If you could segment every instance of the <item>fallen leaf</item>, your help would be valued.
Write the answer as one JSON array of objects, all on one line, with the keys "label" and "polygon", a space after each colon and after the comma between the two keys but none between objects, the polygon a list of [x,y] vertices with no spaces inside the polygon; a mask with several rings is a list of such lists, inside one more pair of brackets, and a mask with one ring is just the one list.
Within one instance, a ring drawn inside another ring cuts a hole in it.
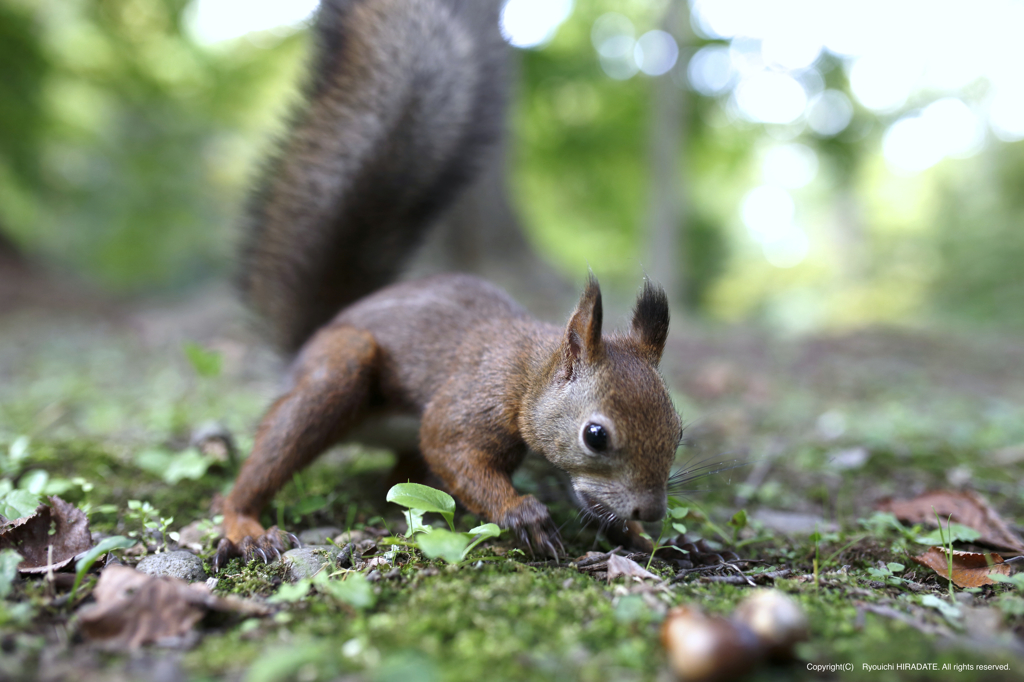
[{"label": "fallen leaf", "polygon": [[949,519],[953,522],[972,528],[981,534],[978,542],[992,547],[1024,553],[1024,541],[1008,527],[987,501],[975,493],[968,491],[964,492],[942,490],[926,493],[910,500],[887,500],[877,506],[878,510],[891,513],[904,522],[936,525],[936,515],[943,521]]},{"label": "fallen leaf", "polygon": [[[976,553],[953,550],[952,555],[952,583],[963,588],[978,587],[997,583],[987,576],[992,573],[1010,575],[1010,566],[1004,563],[1003,559],[998,553]],[[913,561],[931,569],[944,578],[950,579],[949,553],[946,548],[936,546],[930,548],[921,555],[912,557]]]},{"label": "fallen leaf", "polygon": [[[44,573],[50,570],[58,570],[71,562],[75,556],[91,548],[92,544],[86,514],[76,507],[55,496],[49,498],[50,505],[40,505],[32,515],[14,521],[0,530],[0,549],[14,549],[22,555],[23,559],[18,568],[20,573]],[[52,547],[52,564],[48,564]]]},{"label": "fallen leaf", "polygon": [[660,577],[650,572],[631,559],[614,554],[608,555],[607,572],[607,578],[609,582],[613,579],[620,576],[633,577],[644,579],[651,578],[649,579],[661,580]]},{"label": "fallen leaf", "polygon": [[189,584],[182,580],[168,576],[152,576],[121,565],[112,565],[104,569],[93,593],[96,603],[79,610],[79,622],[84,635],[112,649],[130,649],[165,638],[179,637],[185,634],[211,609],[250,616],[266,615],[271,609],[260,604],[232,597],[223,598],[212,595],[203,583]]}]

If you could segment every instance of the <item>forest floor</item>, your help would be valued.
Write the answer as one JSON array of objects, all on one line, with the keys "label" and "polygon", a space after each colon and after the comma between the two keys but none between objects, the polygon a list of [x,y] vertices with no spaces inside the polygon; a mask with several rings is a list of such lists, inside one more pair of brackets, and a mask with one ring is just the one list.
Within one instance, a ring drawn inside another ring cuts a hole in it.
[{"label": "forest floor", "polygon": [[[211,594],[255,601],[251,610],[214,609],[184,633],[136,648],[84,626],[97,598],[96,577],[111,572],[111,559],[96,561],[73,596],[60,572],[17,577],[0,562],[0,679],[151,680],[585,680],[672,680],[659,632],[670,607],[683,604],[726,615],[757,586],[776,586],[800,604],[809,621],[809,638],[795,647],[795,661],[754,666],[750,679],[1019,679],[1024,672],[1024,582],[950,589],[945,579],[910,559],[936,543],[927,524],[901,523],[876,508],[887,498],[907,499],[934,490],[977,493],[1019,537],[1024,519],[1024,342],[1018,337],[888,329],[786,339],[744,329],[674,323],[663,369],[688,428],[678,466],[712,474],[693,481],[676,522],[708,551],[688,564],[672,551],[632,558],[656,578],[609,577],[596,553],[615,549],[579,520],[559,475],[541,461],[528,461],[514,482],[548,504],[561,530],[569,559],[543,563],[516,549],[507,535],[484,542],[454,564],[426,557],[401,536],[406,528],[400,507],[385,502],[391,453],[356,447],[335,449],[289,483],[264,520],[295,532],[356,541],[357,556],[294,588],[281,563],[230,564],[219,573]],[[227,293],[217,292],[188,302],[114,314],[25,310],[0,316],[0,504],[15,491],[57,495],[86,512],[93,541],[114,535],[142,541],[107,555],[128,566],[179,543],[197,552],[209,577],[218,506],[232,483],[235,465],[196,431],[231,436],[241,454],[248,453],[257,421],[280,385],[282,367],[248,335]],[[454,523],[462,531],[482,522],[460,513]],[[337,588],[347,577],[364,591]]]}]

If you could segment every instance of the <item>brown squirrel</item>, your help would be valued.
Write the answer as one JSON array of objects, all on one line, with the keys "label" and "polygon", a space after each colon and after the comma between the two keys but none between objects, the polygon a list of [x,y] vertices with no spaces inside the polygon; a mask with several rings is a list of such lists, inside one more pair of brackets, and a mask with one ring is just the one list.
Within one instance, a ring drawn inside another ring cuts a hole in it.
[{"label": "brown squirrel", "polygon": [[408,413],[421,417],[419,443],[423,461],[467,509],[515,532],[523,542],[556,557],[560,542],[546,507],[532,496],[515,492],[511,474],[531,448],[568,473],[583,510],[608,527],[634,522],[659,520],[665,513],[669,473],[682,433],[681,423],[657,369],[668,331],[669,313],[665,292],[646,282],[637,301],[628,333],[602,336],[602,294],[593,275],[565,328],[538,322],[499,288],[469,275],[444,275],[387,286],[428,224],[470,179],[476,166],[502,128],[504,46],[497,29],[497,2],[472,0],[324,0],[317,21],[318,51],[306,104],[252,204],[243,259],[243,290],[285,351],[296,351],[290,389],[272,405],[259,426],[252,454],[244,464],[224,507],[224,533],[213,564],[217,568],[233,556],[272,558],[287,546],[286,534],[275,528],[265,531],[258,520],[262,508],[293,475],[366,418],[385,413]]}]

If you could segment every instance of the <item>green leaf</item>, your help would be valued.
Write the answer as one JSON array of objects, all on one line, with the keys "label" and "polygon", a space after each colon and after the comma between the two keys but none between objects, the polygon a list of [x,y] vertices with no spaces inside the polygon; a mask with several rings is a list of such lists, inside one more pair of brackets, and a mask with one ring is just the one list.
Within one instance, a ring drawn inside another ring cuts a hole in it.
[{"label": "green leaf", "polygon": [[948,620],[956,624],[961,614],[961,609],[957,606],[950,603],[934,595],[924,595],[921,599],[922,606],[933,608],[937,610]]},{"label": "green leaf", "polygon": [[689,513],[688,507],[682,506],[669,506],[668,512],[671,518],[681,520],[685,518]]},{"label": "green leaf", "polygon": [[183,346],[183,350],[186,357],[199,376],[204,377],[216,377],[221,373],[222,367],[222,356],[220,352],[208,350],[193,342],[186,342]]},{"label": "green leaf", "polygon": [[450,528],[454,533],[454,520],[455,500],[448,494],[425,485],[414,483],[403,483],[393,486],[388,492],[386,500],[407,508],[419,510],[425,512],[433,512],[441,514],[447,522]]},{"label": "green leaf", "polygon": [[1024,573],[1017,573],[1012,576],[1007,576],[996,573],[992,573],[988,576],[993,580],[997,582],[1013,585],[1019,590],[1024,591]]},{"label": "green leaf", "polygon": [[0,496],[0,515],[11,521],[24,517],[32,515],[36,509],[42,502],[41,498],[37,495],[25,490],[14,490]]},{"label": "green leaf", "polygon": [[23,435],[13,441],[8,450],[8,455],[13,462],[17,463],[27,458],[29,454],[29,448],[30,440],[28,436]]},{"label": "green leaf", "polygon": [[463,558],[475,547],[480,543],[487,539],[497,537],[502,533],[501,529],[495,523],[487,523],[470,530],[468,535],[473,537],[472,541],[465,549],[463,553]]},{"label": "green leaf", "polygon": [[282,584],[276,593],[270,596],[267,600],[268,603],[291,603],[299,601],[306,597],[313,582],[308,579],[303,579],[293,583],[286,583]]},{"label": "green leaf", "polygon": [[371,608],[375,602],[376,596],[373,591],[372,584],[361,573],[348,573],[346,578],[342,580],[330,580],[321,585],[320,589],[334,598],[358,609]]},{"label": "green leaf", "polygon": [[450,563],[460,562],[468,548],[470,539],[466,534],[447,531],[440,529],[436,529],[430,533],[421,535],[417,538],[421,551],[430,558],[441,558]]},{"label": "green leaf", "polygon": [[100,556],[114,549],[126,549],[135,545],[136,540],[122,536],[112,536],[102,540],[96,545],[86,552],[84,556],[76,562],[76,577],[71,592],[71,600],[73,601],[77,590],[85,575]]},{"label": "green leaf", "polygon": [[197,480],[203,477],[212,462],[193,447],[180,452],[173,452],[161,449],[149,449],[138,452],[134,457],[135,464],[140,468],[160,478],[169,485],[174,485],[183,480]]},{"label": "green leaf", "polygon": [[747,526],[747,515],[745,510],[741,509],[734,514],[728,523],[728,525],[732,527],[737,531],[741,530]]},{"label": "green leaf", "polygon": [[17,575],[17,568],[23,557],[15,551],[9,549],[0,551],[0,599],[6,598],[10,592],[11,587]]},{"label": "green leaf", "polygon": [[412,509],[408,509],[404,512],[408,528],[405,537],[410,539],[416,532],[423,533],[430,532],[434,529],[429,525],[425,525],[422,521],[424,512],[419,510]]},{"label": "green leaf", "polygon": [[678,534],[684,534],[688,531],[685,525],[680,523],[672,523],[672,527]]},{"label": "green leaf", "polygon": [[36,495],[42,494],[49,479],[49,474],[43,470],[36,469],[25,473],[19,481],[18,486],[19,490],[24,490]]},{"label": "green leaf", "polygon": [[981,537],[980,532],[970,527],[955,523],[950,523],[948,527],[944,526],[940,529],[937,529],[926,535],[920,536],[914,539],[918,543],[930,546],[943,546],[953,542],[972,542]]},{"label": "green leaf", "polygon": [[902,564],[894,562],[890,562],[886,564],[888,569],[893,573],[897,573],[901,572],[905,570],[905,566]]},{"label": "green leaf", "polygon": [[203,477],[210,465],[210,461],[195,449],[191,448],[172,456],[170,463],[162,475],[163,480],[172,486],[182,480],[197,480]]}]

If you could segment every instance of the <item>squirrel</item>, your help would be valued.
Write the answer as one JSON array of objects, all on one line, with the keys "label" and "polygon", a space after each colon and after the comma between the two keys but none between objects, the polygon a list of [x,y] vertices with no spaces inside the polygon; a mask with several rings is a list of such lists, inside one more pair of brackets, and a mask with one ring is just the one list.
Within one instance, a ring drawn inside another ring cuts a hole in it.
[{"label": "squirrel", "polygon": [[547,508],[534,497],[516,492],[510,476],[530,449],[568,473],[582,510],[608,528],[630,527],[627,536],[642,546],[638,522],[662,519],[667,505],[667,483],[683,428],[658,369],[670,324],[666,293],[646,279],[625,334],[603,334],[601,291],[592,274],[567,325],[560,327],[536,321],[501,289],[471,275],[449,274],[392,284],[425,229],[465,186],[503,129],[503,43],[498,30],[498,1],[488,0],[323,0],[316,22],[316,57],[306,101],[277,157],[270,163],[249,209],[240,285],[250,305],[266,321],[279,348],[294,355],[289,389],[272,404],[258,427],[254,446],[224,504],[224,534],[214,559],[215,570],[235,556],[273,558],[298,539],[274,527],[266,531],[258,521],[261,510],[294,474],[370,416],[402,412],[420,417],[419,451],[427,467],[468,510],[512,531],[529,548],[557,557],[562,545]]}]

